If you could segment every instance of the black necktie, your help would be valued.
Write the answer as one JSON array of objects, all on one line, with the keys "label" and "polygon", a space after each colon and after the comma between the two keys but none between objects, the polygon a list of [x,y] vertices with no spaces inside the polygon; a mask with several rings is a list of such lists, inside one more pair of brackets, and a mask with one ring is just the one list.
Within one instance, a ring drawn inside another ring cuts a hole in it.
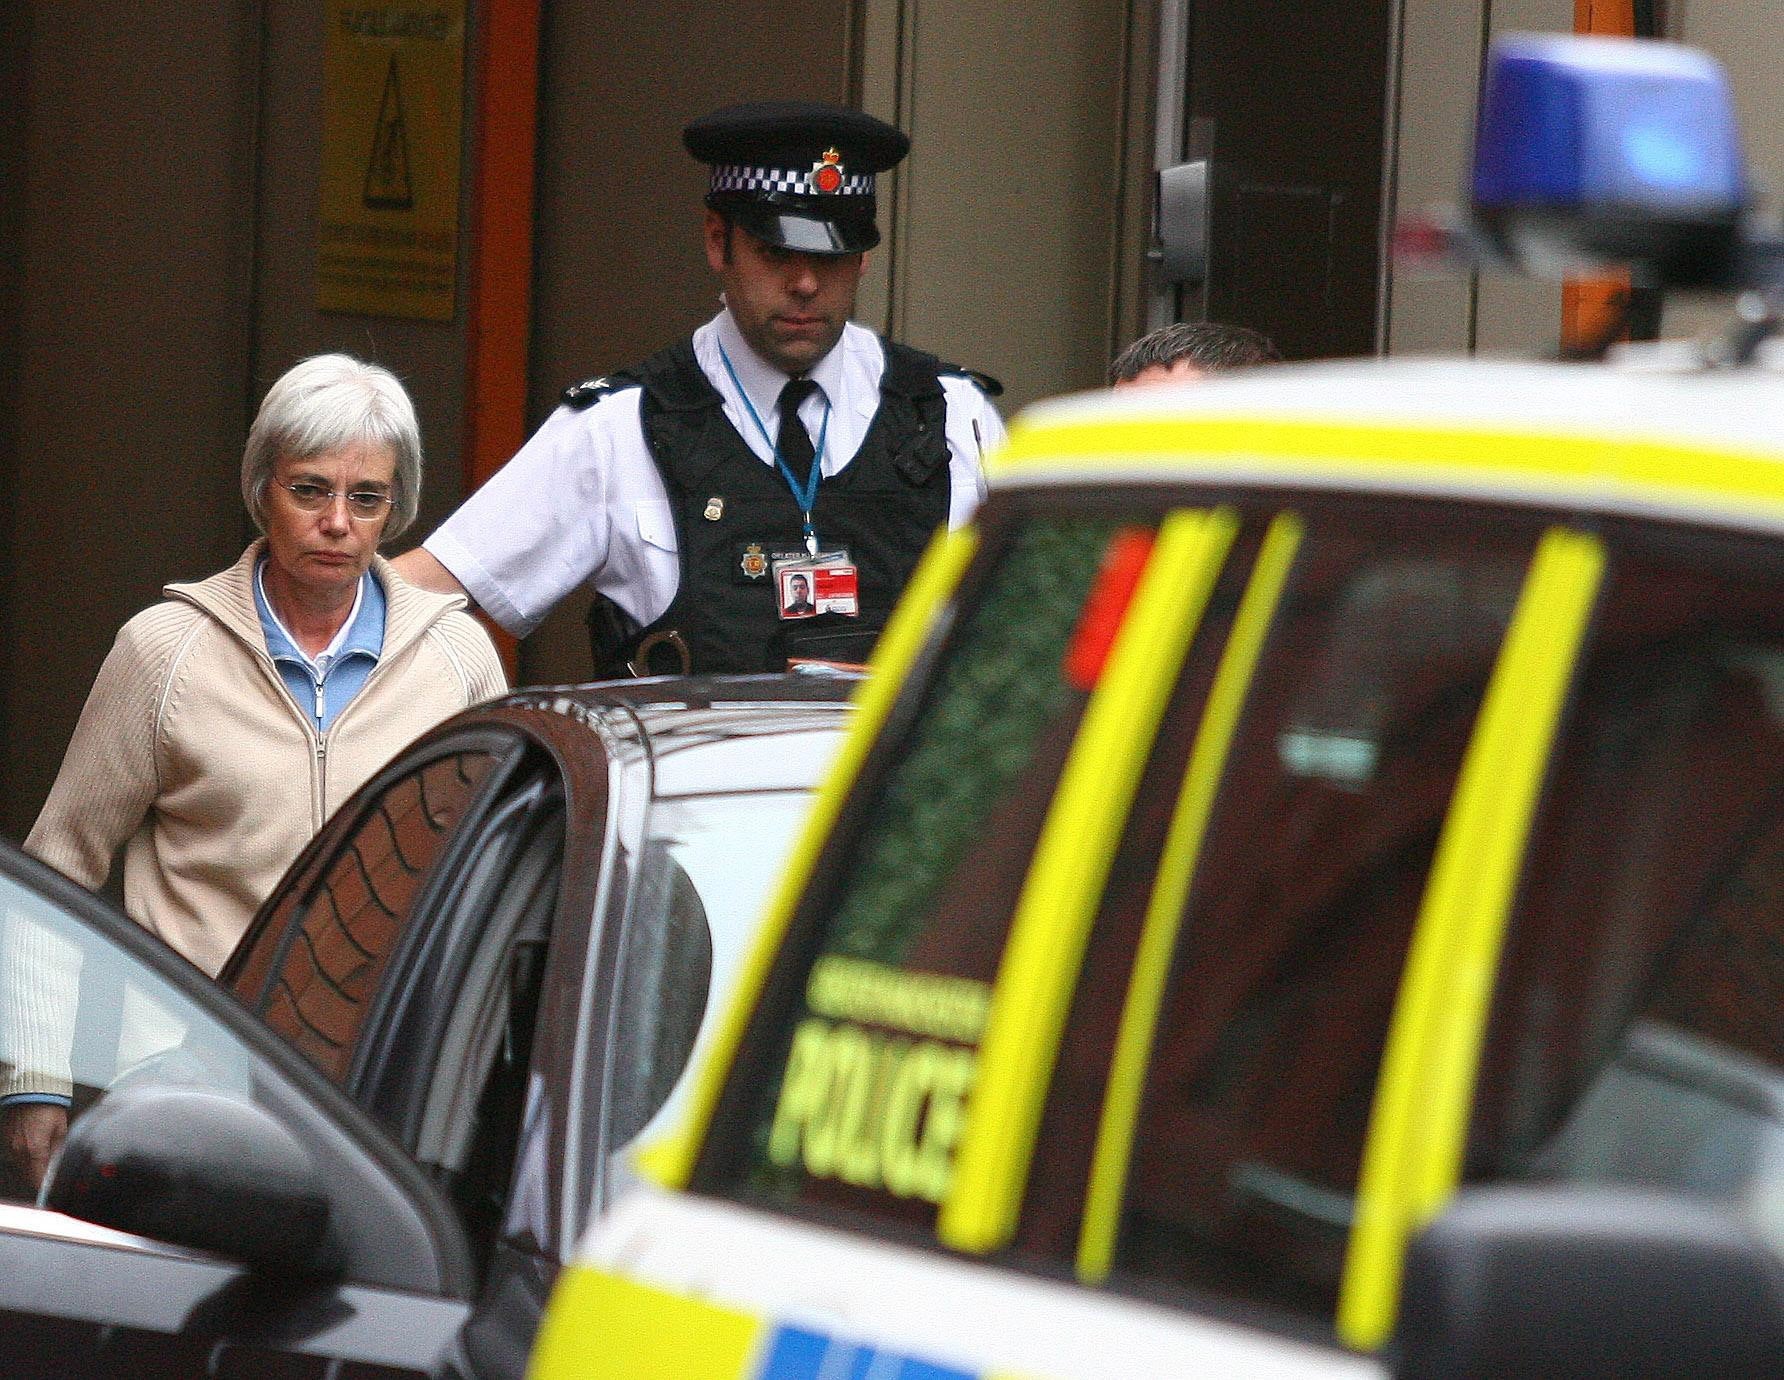
[{"label": "black necktie", "polygon": [[808,480],[814,458],[814,449],[807,429],[798,416],[799,407],[819,386],[810,378],[794,378],[785,385],[779,397],[778,453],[797,483],[803,486]]}]

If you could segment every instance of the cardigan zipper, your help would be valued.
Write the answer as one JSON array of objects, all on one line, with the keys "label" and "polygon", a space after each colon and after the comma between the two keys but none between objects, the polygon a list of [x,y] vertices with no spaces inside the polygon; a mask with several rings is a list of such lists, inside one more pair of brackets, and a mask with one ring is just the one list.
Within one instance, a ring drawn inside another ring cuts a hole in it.
[{"label": "cardigan zipper", "polygon": [[[314,806],[315,828],[319,832],[328,817],[326,787],[327,751],[330,737],[339,730],[341,723],[364,698],[367,692],[396,654],[382,651],[358,693],[338,713],[326,732],[317,731],[313,722],[306,717],[306,725],[314,734],[316,794]],[[403,650],[426,634],[436,620],[431,618],[419,632],[405,641],[399,650]],[[269,656],[262,652],[267,665],[282,687],[283,682]]]},{"label": "cardigan zipper", "polygon": [[315,822],[315,831],[319,831],[326,819],[326,770],[327,742],[325,737],[319,735],[315,741],[315,785],[313,799],[313,818]]}]

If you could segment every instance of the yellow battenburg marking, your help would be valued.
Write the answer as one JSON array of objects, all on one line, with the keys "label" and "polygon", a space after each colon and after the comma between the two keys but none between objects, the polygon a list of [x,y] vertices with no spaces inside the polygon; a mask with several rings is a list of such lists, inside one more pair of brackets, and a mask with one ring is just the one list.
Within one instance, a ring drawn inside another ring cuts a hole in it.
[{"label": "yellow battenburg marking", "polygon": [[685,1121],[659,1141],[638,1151],[635,1162],[641,1171],[667,1188],[687,1185],[721,1091],[794,910],[844,802],[938,614],[951,598],[976,548],[977,530],[970,527],[938,533],[927,549],[877,645],[857,697],[851,726],[816,798],[752,944],[735,991],[707,1058],[696,1072]]},{"label": "yellow battenburg marking", "polygon": [[1438,1212],[1458,1183],[1480,1051],[1501,947],[1561,710],[1603,575],[1605,552],[1596,537],[1558,528],[1545,533],[1524,584],[1468,747],[1434,860],[1391,1024],[1362,1163],[1356,1216],[1340,1297],[1337,1331],[1344,1343],[1363,1350],[1379,1347],[1390,1337],[1396,1316],[1404,1251],[1410,1236]]},{"label": "yellow battenburg marking", "polygon": [[528,1369],[529,1380],[631,1380],[643,1376],[673,1377],[677,1380],[736,1380],[749,1374],[768,1328],[758,1317],[629,1281],[585,1266],[570,1265],[562,1273],[554,1289]]},{"label": "yellow battenburg marking", "polygon": [[1093,1160],[1077,1260],[1078,1277],[1089,1284],[1103,1281],[1111,1268],[1123,1196],[1147,1067],[1181,920],[1215,796],[1249,686],[1301,540],[1302,524],[1294,514],[1281,514],[1269,528],[1221,658],[1188,762],[1183,785],[1164,844],[1125,1002]]},{"label": "yellow battenburg marking", "polygon": [[1232,510],[1173,512],[1164,522],[1089,703],[1040,836],[1017,906],[994,992],[953,1178],[937,1222],[940,1240],[960,1250],[983,1253],[1005,1244],[1012,1235],[1062,1027],[1100,893],[1159,721],[1239,523]]},{"label": "yellow battenburg marking", "polygon": [[1279,483],[1318,483],[1331,478],[1394,487],[1427,484],[1467,492],[1515,491],[1545,496],[1560,504],[1620,498],[1639,505],[1671,502],[1733,517],[1784,520],[1784,468],[1775,454],[1714,445],[1657,442],[1628,437],[1290,420],[1268,415],[1188,418],[1142,418],[1018,424],[992,464],[994,478],[1081,470],[1092,476],[1111,471],[1155,472],[1162,478],[1211,470]]}]

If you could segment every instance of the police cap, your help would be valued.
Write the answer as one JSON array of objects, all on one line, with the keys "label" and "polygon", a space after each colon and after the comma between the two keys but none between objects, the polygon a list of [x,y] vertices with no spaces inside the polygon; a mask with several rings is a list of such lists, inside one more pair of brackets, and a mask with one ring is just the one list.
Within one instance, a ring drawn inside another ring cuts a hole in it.
[{"label": "police cap", "polygon": [[908,153],[910,139],[893,126],[858,111],[817,102],[776,101],[733,105],[692,121],[683,131],[684,143],[694,157],[713,166],[706,204],[767,243],[813,254],[849,254],[870,249],[880,241],[875,221],[875,175],[892,167]]}]

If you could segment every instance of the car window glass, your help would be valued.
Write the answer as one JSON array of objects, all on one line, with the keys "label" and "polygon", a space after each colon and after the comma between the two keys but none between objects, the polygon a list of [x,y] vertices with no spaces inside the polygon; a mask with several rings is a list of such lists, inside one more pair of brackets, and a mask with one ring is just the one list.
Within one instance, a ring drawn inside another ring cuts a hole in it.
[{"label": "car window glass", "polygon": [[[1180,924],[1132,1150],[1116,1242],[1112,1283],[1186,1288],[1330,1320],[1347,1237],[1367,1121],[1391,1010],[1428,871],[1475,719],[1536,541],[1535,525],[1484,521],[1435,505],[1313,505],[1249,691]],[[1181,716],[1167,730],[1192,728]]]},{"label": "car window glass", "polygon": [[1782,1228],[1770,1206],[1784,1188],[1784,741],[1784,566],[1758,543],[1670,535],[1663,543],[1632,529],[1613,540],[1610,574],[1556,749],[1507,946],[1484,1062],[1468,1178],[1648,1184],[1742,1204]]},{"label": "car window glass", "polygon": [[1243,518],[1202,616],[1145,765],[1129,817],[1119,839],[1072,998],[1036,1140],[1029,1181],[1013,1247],[1016,1255],[1045,1263],[1071,1261],[1076,1252],[1100,1125],[1094,1112],[1101,1104],[1159,859],[1175,813],[1190,752],[1208,702],[1212,681],[1232,631],[1238,606],[1257,573],[1268,513]]},{"label": "car window glass", "polygon": [[553,771],[515,774],[478,823],[476,843],[432,917],[422,944],[405,947],[401,978],[388,984],[376,1042],[364,1046],[351,1090],[366,1105],[380,1110],[458,1209],[474,1252],[482,1261],[495,1237],[510,1186],[543,984],[547,946],[557,911],[564,853],[565,808]]},{"label": "car window glass", "polygon": [[1020,527],[991,561],[976,602],[947,647],[912,727],[886,751],[890,764],[832,869],[833,893],[821,908],[812,954],[782,978],[792,1009],[775,1022],[774,1047],[756,1056],[769,1075],[758,1088],[733,1186],[774,1201],[855,1208],[886,1221],[931,1230],[948,1182],[994,977],[1047,806],[1089,697],[1079,630],[1102,572],[1145,550],[1150,532],[1103,519],[1046,517]]},{"label": "car window glass", "polygon": [[478,790],[502,757],[489,751],[465,751],[438,759],[396,781],[369,805],[316,882],[294,895],[287,909],[260,930],[233,987],[246,1003],[337,1082],[346,1074],[373,995],[410,916],[411,908]]},{"label": "car window glass", "polygon": [[676,1124],[688,1091],[685,1073],[710,1035],[714,1015],[723,1011],[774,884],[811,802],[808,791],[773,791],[657,800],[651,812],[645,854],[627,930],[624,977],[611,1085],[609,1147],[617,1151],[638,1137],[647,1142],[662,1128]]},{"label": "car window glass", "polygon": [[[165,1083],[185,1084],[255,1096],[254,1057],[227,1031],[170,984],[43,897],[10,878],[0,876],[0,1094],[12,1099],[70,1099],[76,1119],[101,1099],[122,1088]],[[8,1196],[29,1197],[35,1191],[9,1163],[6,1176]]]}]

